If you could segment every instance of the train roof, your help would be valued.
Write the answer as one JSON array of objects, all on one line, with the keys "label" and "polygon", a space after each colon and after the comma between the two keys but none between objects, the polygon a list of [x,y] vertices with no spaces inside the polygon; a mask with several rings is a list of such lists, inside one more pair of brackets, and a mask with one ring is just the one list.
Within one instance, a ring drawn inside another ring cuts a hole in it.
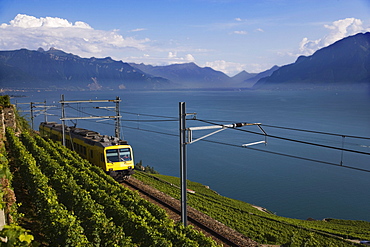
[{"label": "train roof", "polygon": [[[119,138],[111,136],[106,135],[102,135],[99,133],[94,131],[81,128],[71,127],[65,126],[65,134],[67,138],[67,140],[70,135],[74,138],[77,138],[83,140],[90,145],[94,145],[101,146],[105,147],[115,145],[127,145],[128,143],[127,141],[119,139]],[[59,124],[55,122],[41,122],[39,127],[44,126],[62,133],[62,124]]]}]

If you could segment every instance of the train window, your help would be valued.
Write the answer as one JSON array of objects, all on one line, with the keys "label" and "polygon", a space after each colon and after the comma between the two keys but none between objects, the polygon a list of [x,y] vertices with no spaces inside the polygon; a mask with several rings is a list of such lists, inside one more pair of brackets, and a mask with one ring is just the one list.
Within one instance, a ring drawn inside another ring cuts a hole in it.
[{"label": "train window", "polygon": [[114,162],[127,161],[131,160],[131,153],[129,148],[124,148],[120,149],[108,149],[106,150],[106,154],[108,162]]},{"label": "train window", "polygon": [[119,153],[121,160],[123,159],[125,161],[131,160],[131,153],[129,148],[121,148],[123,149],[119,149]]}]

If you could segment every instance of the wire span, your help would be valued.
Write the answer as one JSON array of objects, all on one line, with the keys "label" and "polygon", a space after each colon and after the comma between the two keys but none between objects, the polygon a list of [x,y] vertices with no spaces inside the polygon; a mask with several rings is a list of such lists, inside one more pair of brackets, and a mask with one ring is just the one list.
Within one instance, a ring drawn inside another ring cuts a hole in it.
[{"label": "wire span", "polygon": [[288,127],[274,126],[276,125],[260,124],[263,126],[267,127],[283,129],[288,130],[298,131],[312,133],[318,134],[329,135],[341,137],[355,138],[360,139],[370,140],[370,137],[363,137],[359,136],[347,135],[333,133],[317,131],[308,130],[304,129],[300,129]]},{"label": "wire span", "polygon": [[[370,174],[370,170],[341,164],[320,160],[305,157],[289,154],[272,151],[259,149],[251,147],[244,147],[239,145],[233,144],[217,141],[203,139],[199,141],[217,144],[222,145],[239,148],[246,148],[255,151],[286,157],[307,161],[328,165],[345,168],[364,172],[369,172]],[[178,135],[176,134],[172,134],[163,132],[144,129],[140,128],[136,128],[125,126],[125,128],[135,129],[141,131],[149,132],[159,134],[176,137],[178,137]]]},{"label": "wire span", "polygon": [[[338,164],[331,162],[304,157],[295,155],[260,149],[251,147],[243,147],[239,145],[203,139],[202,141],[222,145],[241,148],[246,148],[250,150],[297,159],[319,163],[334,166],[346,168],[364,172],[370,172],[370,170],[341,164]],[[278,136],[236,128],[231,128],[235,130],[253,134],[260,135],[292,142],[315,146],[332,149],[361,154],[370,155],[370,153],[354,150],[337,147],[304,141]],[[169,122],[178,121],[178,117],[174,117],[150,114],[145,114],[122,111],[119,113],[141,116],[160,118],[165,118],[161,120],[142,119],[132,120],[134,119],[121,120],[127,122]],[[361,139],[370,140],[370,137],[364,137],[331,133],[318,131],[309,130],[294,128],[271,125],[265,124],[261,124],[261,126],[288,130],[304,132],[318,134]],[[178,137],[178,135],[164,132],[134,127],[126,126],[121,126],[121,127],[163,135],[175,137]],[[193,119],[186,119],[189,120],[194,120],[206,123],[213,125],[223,125],[214,122],[222,122],[226,123],[227,121]],[[78,112],[92,116],[98,116],[86,112],[81,109],[81,107],[76,108],[71,106],[67,104],[66,106]],[[115,126],[113,124],[102,122],[97,123],[109,125]]]},{"label": "wire span", "polygon": [[329,165],[340,167],[347,168],[360,171],[366,172],[370,172],[370,170],[360,168],[356,167],[349,166],[341,164],[336,164],[336,163],[319,160],[315,159],[298,156],[289,154],[282,153],[271,151],[259,149],[251,147],[243,147],[239,145],[232,144],[220,142],[219,141],[205,140],[204,139],[200,141],[203,141],[218,144],[224,145],[241,148],[246,148],[255,151],[257,151],[272,154],[286,157],[298,159],[308,161],[324,164]]},{"label": "wire span", "polygon": [[[268,137],[283,140],[303,144],[321,147],[331,149],[343,151],[350,152],[367,155],[370,155],[370,153],[366,152],[349,149],[347,149],[342,147],[338,147],[332,146],[316,143],[299,140],[273,135],[262,133],[251,131],[243,129],[235,128],[230,128],[237,131],[245,132]],[[197,120],[206,123],[214,125],[221,125],[223,124],[219,124],[207,121],[208,120],[195,119]],[[337,135],[340,136],[344,136],[342,135]]]}]

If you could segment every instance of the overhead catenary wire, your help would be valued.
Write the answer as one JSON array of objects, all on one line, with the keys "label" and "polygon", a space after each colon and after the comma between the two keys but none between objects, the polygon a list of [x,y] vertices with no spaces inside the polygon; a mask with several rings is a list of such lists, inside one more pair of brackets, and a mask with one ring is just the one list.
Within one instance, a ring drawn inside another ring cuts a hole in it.
[{"label": "overhead catenary wire", "polygon": [[[150,119],[123,119],[120,121],[129,122],[169,122],[174,121],[172,122],[178,121],[178,117],[167,116],[151,114],[139,113],[130,112],[124,111],[120,111],[120,113],[139,116],[143,116],[159,118],[166,118],[158,120]],[[370,140],[370,137],[357,136],[351,135],[340,134],[318,131],[310,130],[279,126],[266,124],[261,124],[261,126],[296,131],[319,134],[335,136],[361,139]],[[273,138],[310,145],[319,146],[327,148],[337,149],[338,150],[359,153],[369,155],[370,153],[338,147],[315,143],[289,138],[278,136],[268,134],[267,136]],[[215,122],[229,122],[231,121],[215,120],[190,119],[188,120],[195,120],[214,125],[223,125]],[[99,116],[87,112],[82,110],[81,111],[82,107],[75,108],[70,105],[66,104],[66,106],[80,113],[86,114],[92,116]],[[236,130],[258,135],[265,135],[265,134],[248,130],[242,129],[234,129]],[[107,110],[111,109],[101,108]]]},{"label": "overhead catenary wire", "polygon": [[[166,116],[155,115],[149,114],[135,113],[120,111],[120,113],[122,113],[134,115],[154,117],[161,118],[167,118],[165,119],[158,120],[148,119],[123,119],[120,121],[135,122],[165,122],[178,121],[178,118]],[[76,109],[76,108],[69,105],[66,107],[68,107],[75,110],[80,113],[84,113],[84,114],[97,117],[98,115],[91,114],[80,109]],[[103,109],[108,110],[110,109],[107,109],[103,108]]]},{"label": "overhead catenary wire", "polygon": [[299,131],[303,132],[319,134],[328,135],[336,136],[341,137],[346,137],[350,138],[363,139],[370,140],[370,137],[364,137],[360,136],[348,135],[332,133],[327,132],[317,131],[302,129],[287,127],[278,126],[265,124],[260,124],[263,126],[267,127],[283,129],[288,130]]},{"label": "overhead catenary wire", "polygon": [[[361,168],[345,165],[344,166],[342,162],[339,164],[331,162],[320,160],[295,155],[272,151],[266,150],[250,147],[243,147],[239,145],[216,141],[210,140],[203,140],[201,141],[222,145],[241,148],[245,148],[256,151],[261,152],[308,161],[329,165],[352,169],[365,172],[370,172],[370,170],[365,169]],[[356,153],[366,155],[370,155],[370,153],[345,148],[332,146],[316,143],[293,139],[281,136],[266,134],[261,133],[243,129],[236,129],[232,128],[235,130],[253,134],[266,136],[270,138],[274,138],[292,142],[332,149],[343,151]],[[157,118],[165,118],[163,119],[123,119],[120,121],[127,122],[159,122],[173,122],[178,121],[178,117],[167,116],[151,114],[129,112],[125,111],[120,111],[120,113],[124,114]],[[266,124],[260,124],[265,127],[266,127],[311,133],[317,134],[326,135],[336,136],[344,138],[345,137],[369,140],[370,137],[366,137],[350,135],[346,135],[326,132],[310,130],[295,128],[272,125]],[[128,125],[123,125],[120,127],[131,129],[163,135],[169,136],[178,137],[178,134],[174,134],[165,132],[148,129],[126,126]],[[214,125],[223,125],[215,122],[229,122],[231,121],[215,120],[207,120],[197,119],[192,118],[186,120],[195,120]],[[66,107],[68,107],[83,114],[94,116],[94,114],[89,113],[83,110],[82,111],[83,107],[74,108],[70,105],[66,104]],[[109,123],[104,122],[99,122],[97,123],[115,126]]]},{"label": "overhead catenary wire", "polygon": [[[339,164],[332,162],[317,159],[309,158],[301,156],[289,154],[273,151],[256,148],[250,147],[244,147],[240,145],[234,144],[218,141],[202,139],[201,141],[215,144],[238,148],[248,149],[254,151],[261,152],[269,154],[281,156],[291,158],[307,161],[312,162],[328,165],[345,168],[363,172],[367,172],[370,173],[370,170],[362,168],[345,165],[342,162]],[[146,129],[127,126],[122,126],[122,127],[130,129],[152,133],[169,136],[176,137],[178,137],[178,134],[152,130]],[[100,124],[105,124],[112,125],[114,124],[100,122]],[[193,119],[186,119],[189,120],[195,120]]]},{"label": "overhead catenary wire", "polygon": [[[367,155],[370,155],[370,153],[351,149],[344,148],[343,146],[341,147],[330,146],[328,145],[310,142],[295,139],[263,133],[237,128],[232,128],[235,130],[263,136],[271,138],[279,139],[292,142],[309,145],[321,147],[331,149],[342,151],[350,152]],[[178,121],[178,118],[168,116],[164,116],[149,114],[145,114],[120,111],[123,113],[128,113],[134,115],[144,115],[153,117],[164,118],[168,118],[163,120],[135,119],[124,119],[120,121],[135,122],[159,122]],[[315,133],[329,135],[344,137],[351,137],[361,139],[370,139],[370,138],[366,137],[354,136],[338,134],[324,132],[307,130],[300,129],[294,128],[283,127],[271,125],[263,124],[263,126],[269,127],[282,128],[291,130],[302,131],[310,133]],[[208,120],[196,119],[193,118],[188,120],[194,120],[206,123],[213,125],[223,125],[221,124],[215,123]],[[75,108],[71,106],[68,106],[71,108],[82,113],[89,114],[89,113],[83,111]]]},{"label": "overhead catenary wire", "polygon": [[[321,160],[304,157],[295,155],[272,151],[259,149],[255,148],[247,147],[248,149],[261,152],[277,155],[308,161],[324,164],[340,167],[366,172],[370,172],[370,170],[346,165],[343,165],[343,154],[342,156],[340,164],[335,163]],[[344,150],[345,151],[357,153],[368,155],[370,155],[370,153],[353,150],[342,148],[333,147],[333,146],[324,145],[297,140],[270,135],[264,134],[259,133],[250,131],[245,131],[247,132],[260,135],[266,135],[270,137],[273,137],[289,141],[300,142],[300,143],[312,145],[321,147],[337,149],[342,151],[342,154]],[[203,141],[213,143],[230,146],[235,147],[243,147],[239,145],[222,142],[209,140],[201,140]],[[177,136],[178,135],[159,132],[155,132],[159,134],[164,134],[173,136]],[[344,137],[344,135],[336,134],[330,134],[334,135]],[[188,119],[191,120],[196,120],[203,121],[205,120],[193,119]],[[235,130],[239,130],[243,131],[245,130],[237,129]],[[321,132],[321,134],[326,134],[323,132]],[[144,131],[146,130],[142,129],[140,130]],[[213,123],[213,124],[218,125],[220,124],[217,124]],[[358,138],[362,138],[357,136],[356,136]],[[363,139],[367,139],[366,137]]]},{"label": "overhead catenary wire", "polygon": [[[295,131],[311,133],[326,135],[336,136],[341,137],[345,137],[359,139],[370,140],[370,137],[361,136],[357,136],[344,134],[332,133],[328,132],[311,130],[303,129],[288,127],[273,125],[261,123],[260,125],[265,127],[282,129]],[[197,120],[214,124],[219,125],[223,125],[220,123],[224,123],[237,122],[235,121],[216,120],[212,120],[206,119],[208,120],[202,119],[197,119]]]},{"label": "overhead catenary wire", "polygon": [[[167,116],[159,115],[150,114],[142,113],[138,113],[123,111],[118,111],[123,114],[136,115],[152,117],[161,118],[165,118],[174,120],[178,120],[178,117]],[[112,111],[111,109],[95,107],[94,108],[107,110],[108,111]]]},{"label": "overhead catenary wire", "polygon": [[[230,128],[237,131],[238,131],[250,133],[258,135],[266,136],[270,138],[280,139],[282,140],[304,144],[321,147],[325,148],[338,150],[343,151],[356,153],[361,154],[370,155],[370,153],[356,150],[348,149],[347,148],[331,146],[317,143],[310,142],[284,137],[262,133],[256,132],[238,128]],[[215,123],[205,120],[197,119],[195,120],[214,125],[221,125],[219,124]],[[344,135],[339,135],[342,136]]]},{"label": "overhead catenary wire", "polygon": [[283,153],[279,152],[272,151],[259,149],[251,147],[243,147],[239,145],[221,142],[217,141],[207,140],[201,140],[203,141],[218,144],[224,145],[241,148],[245,148],[256,151],[272,154],[286,157],[299,159],[302,160],[308,161],[325,164],[340,167],[347,168],[370,173],[370,170],[356,167],[349,166],[347,165],[339,164],[331,162],[319,160],[305,157],[288,154]]}]

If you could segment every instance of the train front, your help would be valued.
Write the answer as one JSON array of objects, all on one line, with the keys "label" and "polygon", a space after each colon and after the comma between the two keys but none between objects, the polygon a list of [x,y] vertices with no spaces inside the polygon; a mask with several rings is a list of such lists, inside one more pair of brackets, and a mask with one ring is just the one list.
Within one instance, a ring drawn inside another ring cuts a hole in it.
[{"label": "train front", "polygon": [[117,145],[113,146],[105,147],[104,151],[106,166],[105,172],[111,176],[116,179],[127,179],[130,175],[134,174],[134,161],[132,149],[130,145]]}]

